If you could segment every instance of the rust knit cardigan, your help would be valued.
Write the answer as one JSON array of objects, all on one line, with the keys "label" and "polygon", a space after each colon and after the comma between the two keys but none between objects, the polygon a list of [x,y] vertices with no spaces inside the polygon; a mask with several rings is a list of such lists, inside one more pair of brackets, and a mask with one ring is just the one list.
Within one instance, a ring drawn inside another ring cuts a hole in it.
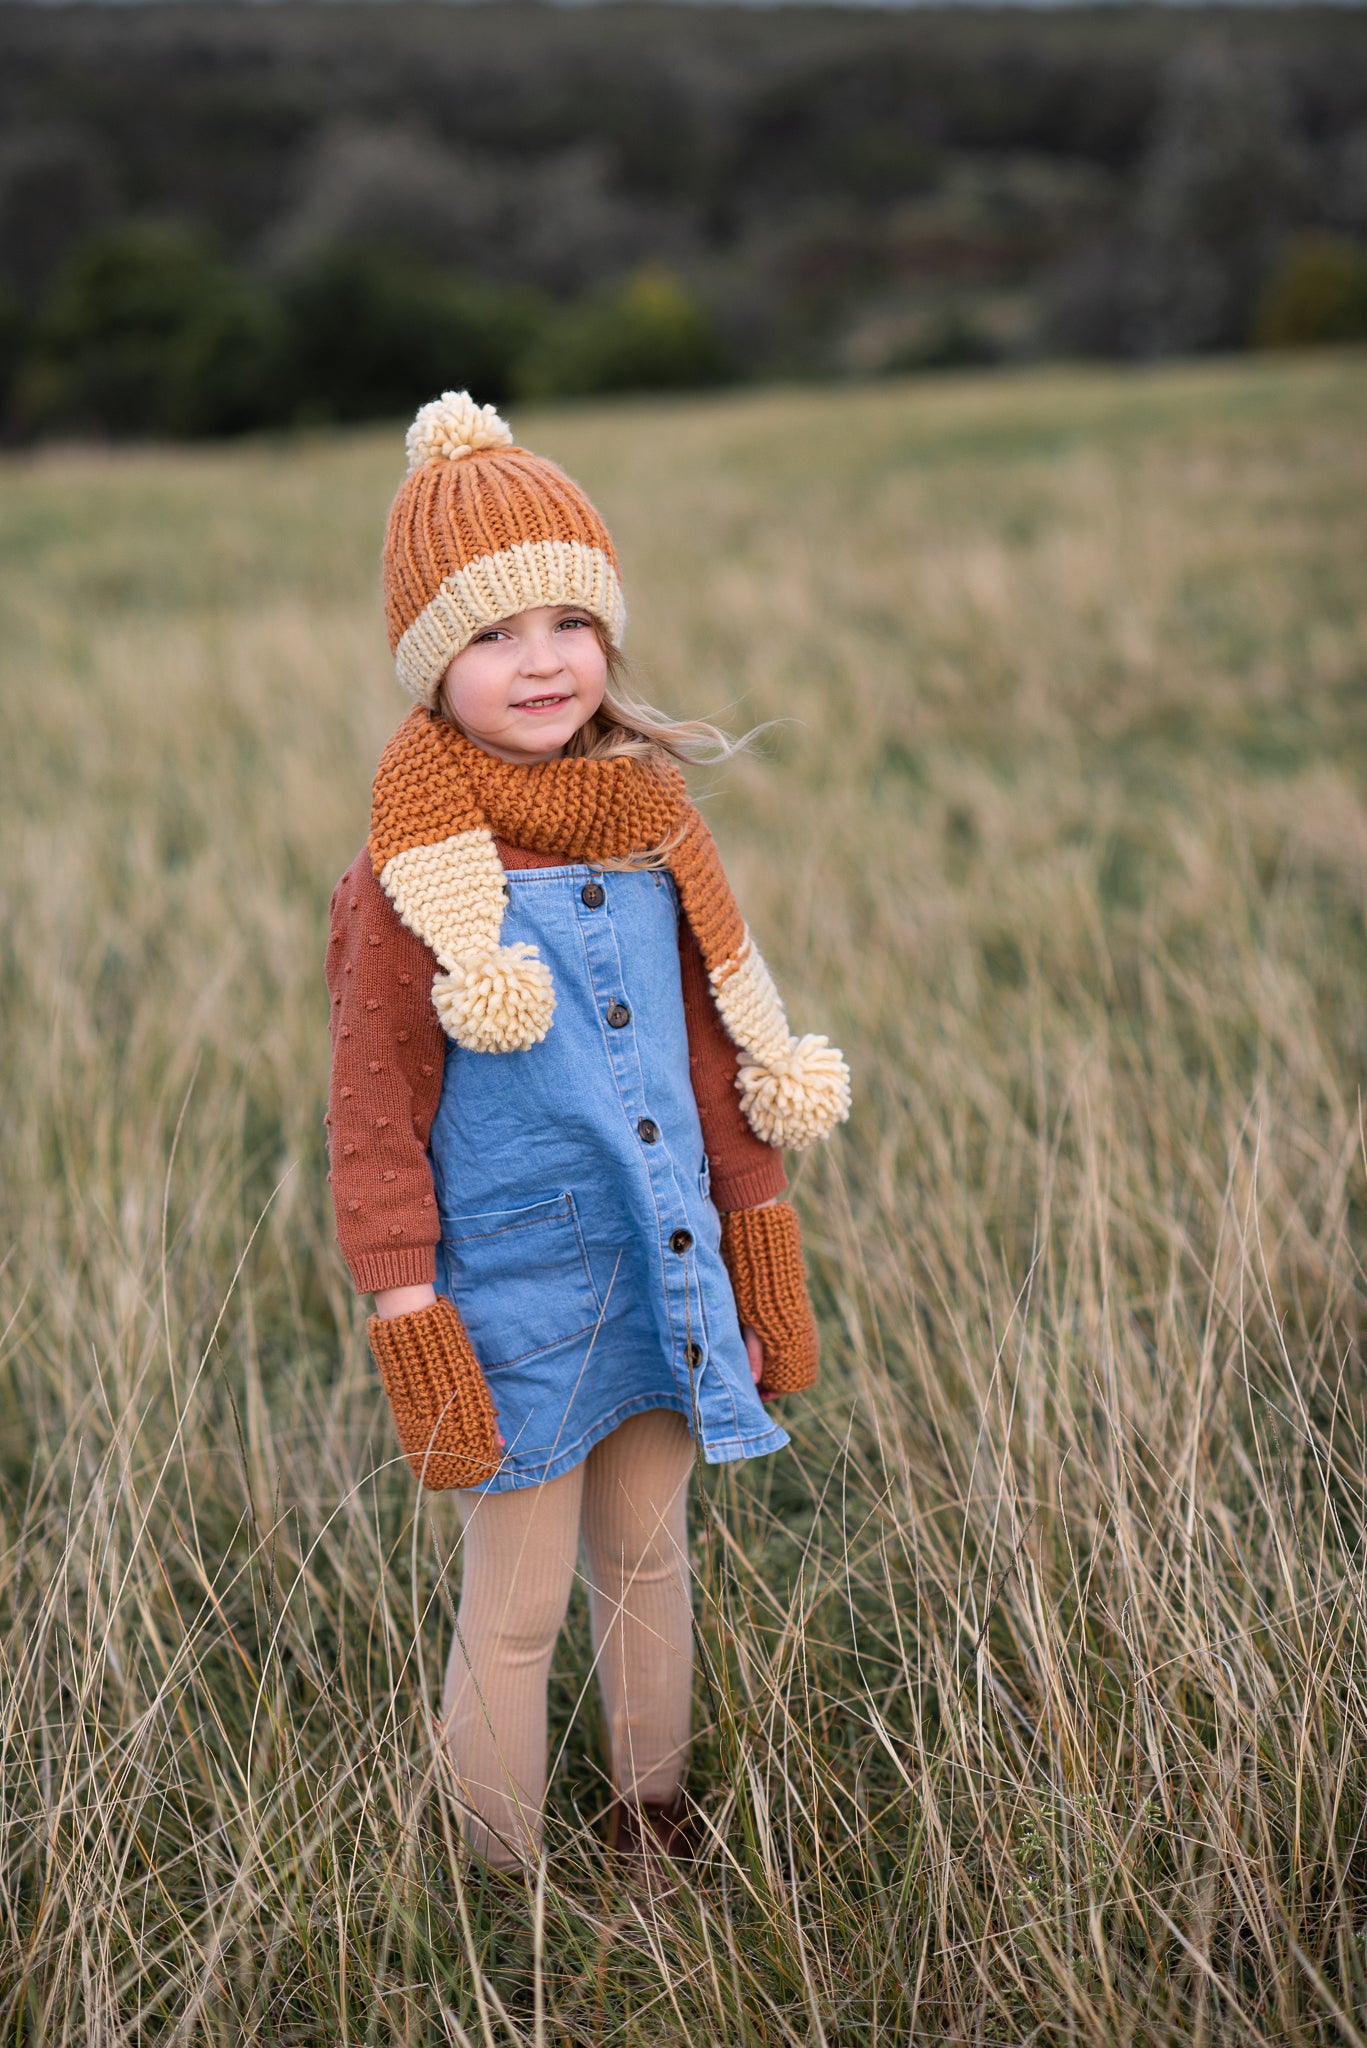
[{"label": "rust knit cardigan", "polygon": [[[331,1000],[332,1071],[327,1122],[338,1239],[358,1292],[433,1282],[440,1233],[427,1143],[442,1089],[447,1038],[430,996],[436,963],[432,951],[402,921],[375,877],[370,852],[364,848],[333,892],[326,970]],[[779,1196],[786,1184],[781,1154],[754,1134],[743,1113],[735,1079],[743,1056],[728,1036],[717,1011],[697,941],[686,919],[680,919],[680,958],[691,1072],[716,1205],[723,1213],[757,1207]],[[520,850],[494,841],[505,869],[557,865],[562,857]]]}]

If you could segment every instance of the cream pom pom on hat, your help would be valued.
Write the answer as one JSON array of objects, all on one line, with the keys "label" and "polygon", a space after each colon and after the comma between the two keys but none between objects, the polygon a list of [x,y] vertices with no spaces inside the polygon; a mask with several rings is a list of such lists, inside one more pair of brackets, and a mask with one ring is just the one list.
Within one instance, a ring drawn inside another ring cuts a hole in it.
[{"label": "cream pom pom on hat", "polygon": [[491,405],[477,406],[467,392],[447,392],[421,408],[407,434],[408,473],[391,506],[383,554],[384,595],[390,643],[400,681],[418,702],[432,709],[451,659],[484,627],[538,605],[580,605],[600,622],[613,647],[620,645],[626,617],[616,553],[604,522],[585,494],[556,464],[515,444],[510,430]]}]

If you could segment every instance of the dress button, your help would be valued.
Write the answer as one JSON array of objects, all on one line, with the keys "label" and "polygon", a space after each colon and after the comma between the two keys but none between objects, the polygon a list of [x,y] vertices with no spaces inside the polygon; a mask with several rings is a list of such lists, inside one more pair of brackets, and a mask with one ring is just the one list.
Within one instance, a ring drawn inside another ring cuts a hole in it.
[{"label": "dress button", "polygon": [[657,1142],[660,1136],[659,1126],[651,1119],[644,1117],[638,1120],[637,1126],[638,1134],[644,1143],[653,1144]]},{"label": "dress button", "polygon": [[601,884],[595,881],[590,881],[583,886],[580,893],[582,901],[587,908],[594,909],[601,907],[605,900],[605,891]]},{"label": "dress button", "polygon": [[692,1233],[688,1229],[679,1228],[672,1233],[669,1241],[671,1249],[677,1254],[684,1255],[692,1246],[694,1241]]},{"label": "dress button", "polygon": [[630,1022],[631,1014],[629,1007],[620,1001],[614,1001],[607,1009],[606,1016],[608,1024],[615,1029],[620,1029],[624,1027]]},{"label": "dress button", "polygon": [[703,1361],[703,1350],[696,1342],[690,1342],[685,1345],[684,1357],[690,1368],[696,1369]]}]

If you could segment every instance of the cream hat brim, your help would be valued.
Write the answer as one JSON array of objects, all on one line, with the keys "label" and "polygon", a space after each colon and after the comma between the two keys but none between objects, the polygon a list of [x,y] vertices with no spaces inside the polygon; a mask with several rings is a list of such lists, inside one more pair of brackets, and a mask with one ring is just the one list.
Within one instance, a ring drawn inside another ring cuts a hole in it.
[{"label": "cream hat brim", "polygon": [[546,539],[520,544],[471,560],[449,575],[398,641],[395,651],[396,672],[404,688],[418,701],[433,709],[450,661],[485,627],[542,605],[580,605],[601,623],[613,648],[621,645],[627,618],[619,573],[604,550],[581,543]]}]

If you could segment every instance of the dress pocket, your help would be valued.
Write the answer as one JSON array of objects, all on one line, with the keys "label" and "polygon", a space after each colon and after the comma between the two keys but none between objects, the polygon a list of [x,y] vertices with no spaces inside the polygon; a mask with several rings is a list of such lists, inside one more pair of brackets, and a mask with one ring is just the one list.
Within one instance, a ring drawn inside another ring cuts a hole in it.
[{"label": "dress pocket", "polygon": [[566,1193],[523,1208],[443,1219],[443,1246],[451,1290],[479,1363],[489,1370],[510,1365],[592,1331],[601,1316],[601,1305],[588,1263],[573,1198]]}]

